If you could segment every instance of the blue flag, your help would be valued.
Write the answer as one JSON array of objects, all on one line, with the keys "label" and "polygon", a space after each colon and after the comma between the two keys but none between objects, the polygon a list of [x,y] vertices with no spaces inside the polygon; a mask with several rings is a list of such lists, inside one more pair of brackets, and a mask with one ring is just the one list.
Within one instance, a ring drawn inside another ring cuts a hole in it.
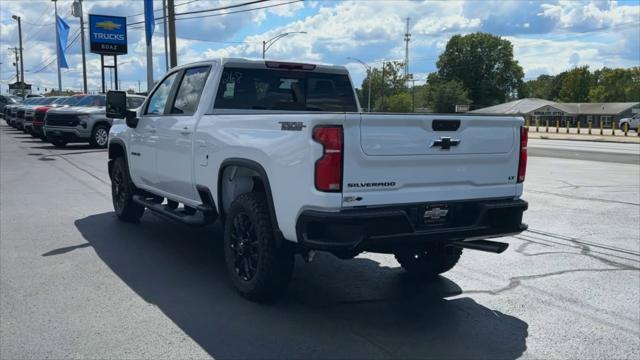
[{"label": "blue flag", "polygon": [[155,25],[154,13],[153,8],[153,0],[144,0],[144,5],[145,25],[146,43],[148,46],[151,45],[152,37],[154,31]]},{"label": "blue flag", "polygon": [[59,40],[58,38],[58,43],[60,58],[60,68],[68,68],[68,66],[65,54],[65,48],[67,47],[68,35],[70,27],[60,16],[57,16],[56,27],[57,25]]}]

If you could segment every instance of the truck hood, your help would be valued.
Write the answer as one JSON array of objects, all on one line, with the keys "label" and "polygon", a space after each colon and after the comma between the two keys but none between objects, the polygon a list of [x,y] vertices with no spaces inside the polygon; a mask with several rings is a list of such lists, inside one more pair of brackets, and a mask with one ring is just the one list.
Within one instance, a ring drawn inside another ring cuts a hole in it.
[{"label": "truck hood", "polygon": [[62,114],[98,114],[106,112],[105,107],[75,107],[70,107],[53,108],[49,111]]}]

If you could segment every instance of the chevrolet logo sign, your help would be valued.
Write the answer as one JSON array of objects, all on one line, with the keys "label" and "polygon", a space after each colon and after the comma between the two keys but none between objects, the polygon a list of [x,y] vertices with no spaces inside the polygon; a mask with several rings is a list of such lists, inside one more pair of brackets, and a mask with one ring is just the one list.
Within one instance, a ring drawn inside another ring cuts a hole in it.
[{"label": "chevrolet logo sign", "polygon": [[424,215],[424,219],[427,220],[437,220],[441,218],[446,216],[448,213],[448,209],[442,209],[438,207],[425,211]]},{"label": "chevrolet logo sign", "polygon": [[120,29],[122,25],[120,24],[115,23],[111,21],[104,21],[102,22],[97,22],[95,26],[99,28],[103,28],[103,29],[111,31],[112,30]]}]

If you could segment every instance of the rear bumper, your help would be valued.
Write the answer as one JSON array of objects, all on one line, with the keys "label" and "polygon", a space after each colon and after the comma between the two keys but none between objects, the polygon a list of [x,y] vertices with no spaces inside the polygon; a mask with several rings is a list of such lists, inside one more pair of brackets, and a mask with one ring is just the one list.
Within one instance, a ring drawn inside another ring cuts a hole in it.
[{"label": "rear bumper", "polygon": [[426,225],[422,220],[426,206],[431,204],[415,204],[367,209],[350,209],[337,212],[305,211],[298,218],[296,229],[299,243],[310,249],[338,252],[357,252],[366,251],[390,253],[406,248],[421,248],[436,243],[445,243],[462,240],[483,239],[517,234],[527,229],[527,225],[522,223],[522,215],[528,206],[527,201],[507,199],[505,200],[488,200],[439,203],[447,206],[450,212],[446,221],[439,224]]}]

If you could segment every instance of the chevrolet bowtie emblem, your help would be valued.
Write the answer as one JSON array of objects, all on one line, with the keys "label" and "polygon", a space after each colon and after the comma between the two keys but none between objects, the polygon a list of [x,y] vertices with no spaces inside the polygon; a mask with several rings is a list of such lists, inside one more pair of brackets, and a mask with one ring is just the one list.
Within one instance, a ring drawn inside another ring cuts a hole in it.
[{"label": "chevrolet bowtie emblem", "polygon": [[423,216],[425,220],[437,220],[441,218],[446,216],[448,213],[448,209],[442,209],[438,207],[425,211],[424,216]]},{"label": "chevrolet bowtie emblem", "polygon": [[456,146],[462,141],[458,139],[452,139],[449,137],[442,137],[439,139],[434,141],[431,145],[431,147],[441,147],[442,150],[447,150],[451,148],[452,146]]},{"label": "chevrolet bowtie emblem", "polygon": [[111,21],[102,21],[104,22],[99,22],[94,26],[107,30],[111,30],[120,29],[121,25],[122,24],[118,24]]}]

